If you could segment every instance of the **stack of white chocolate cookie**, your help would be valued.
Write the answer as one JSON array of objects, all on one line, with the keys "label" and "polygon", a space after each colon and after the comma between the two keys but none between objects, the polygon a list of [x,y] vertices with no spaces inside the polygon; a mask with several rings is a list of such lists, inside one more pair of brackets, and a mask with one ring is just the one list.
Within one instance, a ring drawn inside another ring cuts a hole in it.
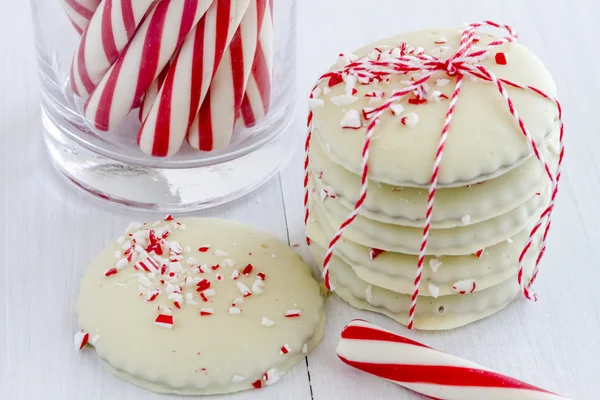
[{"label": "stack of white chocolate cookie", "polygon": [[[550,201],[551,181],[539,157],[555,172],[558,163],[560,122],[556,103],[525,89],[507,87],[508,95],[540,151],[538,159],[519,127],[495,84],[465,75],[453,115],[440,167],[422,277],[414,319],[414,328],[433,330],[458,327],[493,314],[502,309],[520,293],[517,277],[519,258],[533,228]],[[329,267],[331,283],[336,294],[355,307],[382,313],[402,323],[407,324],[425,223],[431,176],[442,129],[458,77],[441,69],[435,72],[421,87],[387,108],[380,117],[369,146],[367,195],[356,219],[348,226],[335,246]],[[316,87],[310,101],[313,128],[309,152],[307,237],[312,252],[322,267],[326,250],[338,229],[351,213],[360,197],[363,151],[370,111],[382,104],[396,92],[423,77],[422,70],[380,79],[364,79],[359,75],[333,73]],[[358,59],[385,60],[401,54],[430,55],[443,60],[453,56],[459,47],[461,31],[457,29],[439,29],[408,33],[367,46],[350,55],[342,56],[331,71],[337,71]],[[528,49],[515,42],[491,48],[478,62],[498,77],[534,87],[556,97],[556,88],[550,73]],[[544,230],[543,226],[537,232],[524,261],[525,282],[531,277],[538,257]],[[485,32],[478,32],[471,53],[487,47],[497,38]]]}]

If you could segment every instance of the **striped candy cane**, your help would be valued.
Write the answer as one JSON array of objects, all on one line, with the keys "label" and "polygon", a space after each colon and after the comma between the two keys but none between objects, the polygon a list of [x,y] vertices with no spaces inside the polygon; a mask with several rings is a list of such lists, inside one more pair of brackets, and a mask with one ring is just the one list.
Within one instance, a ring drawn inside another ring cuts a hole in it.
[{"label": "striped candy cane", "polygon": [[71,72],[71,86],[74,92],[83,98],[87,98],[117,59],[132,38],[138,26],[156,0],[103,0],[88,25],[80,41],[78,49],[73,60]]},{"label": "striped candy cane", "polygon": [[[188,141],[195,148],[205,151],[215,151],[224,148],[230,141],[241,106],[247,83],[250,76],[252,63],[256,52],[258,33],[258,0],[252,0],[216,72],[208,94],[188,132]],[[262,15],[260,19],[264,19],[264,11],[266,7],[262,6]]]},{"label": "striped candy cane", "polygon": [[79,34],[82,34],[88,25],[100,3],[102,0],[61,0],[62,5],[70,21]]},{"label": "striped candy cane", "polygon": [[272,0],[268,0],[268,5],[263,22],[259,20],[260,33],[258,39],[258,43],[254,60],[252,67],[252,73],[248,82],[241,108],[241,114],[237,125],[242,125],[248,127],[254,126],[258,121],[264,119],[270,107],[271,93],[272,88],[274,43],[273,30]]},{"label": "striped candy cane", "polygon": [[106,130],[114,128],[120,124],[133,108],[139,105],[143,95],[152,84],[191,31],[210,6],[213,0],[162,0],[150,11],[137,31],[133,38],[90,96],[85,105],[85,115],[88,120],[92,121],[97,129]]},{"label": "striped candy cane", "polygon": [[165,156],[177,153],[208,92],[216,71],[248,7],[249,0],[215,0],[203,17],[192,31],[175,57],[162,85],[138,134],[138,144],[145,153],[157,156]]},{"label": "striped candy cane", "polygon": [[443,353],[362,320],[354,320],[343,329],[337,349],[338,357],[346,364],[414,391],[439,400],[564,400],[566,398],[496,372],[466,360]]}]

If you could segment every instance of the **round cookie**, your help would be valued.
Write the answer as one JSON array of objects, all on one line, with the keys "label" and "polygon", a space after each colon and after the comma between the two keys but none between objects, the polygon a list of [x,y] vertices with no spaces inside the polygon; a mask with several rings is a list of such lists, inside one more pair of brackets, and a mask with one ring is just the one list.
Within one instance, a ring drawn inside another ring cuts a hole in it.
[{"label": "round cookie", "polygon": [[109,245],[90,265],[81,283],[81,289],[76,308],[80,328],[88,337],[102,363],[112,372],[126,380],[156,392],[194,395],[232,392],[261,387],[274,383],[316,346],[322,335],[325,316],[320,286],[313,278],[309,268],[296,253],[276,238],[234,221],[205,218],[189,218],[173,220],[169,217],[152,225],[134,226],[125,235]]},{"label": "round cookie", "polygon": [[[498,284],[515,275],[518,267],[518,258],[528,238],[531,226],[516,235],[496,245],[482,250],[481,255],[474,254],[459,256],[426,257],[422,280],[419,291],[422,296],[441,296],[457,294],[453,287],[456,282],[474,279],[477,283],[475,291],[480,291]],[[358,278],[368,283],[397,293],[412,294],[416,272],[417,256],[394,252],[373,253],[373,249],[342,239],[335,248],[334,254],[351,267]],[[319,216],[315,213],[307,225],[307,236],[321,248],[327,248],[330,239],[335,233],[333,229],[321,223]],[[535,256],[535,250],[539,249],[539,233],[535,238],[530,252],[526,255],[526,262]]]},{"label": "round cookie", "polygon": [[[491,179],[525,162],[532,154],[532,150],[510,114],[503,98],[495,85],[465,78],[450,129],[440,169],[438,187],[455,187]],[[400,118],[387,111],[383,114],[375,131],[370,148],[369,175],[371,179],[392,185],[426,187],[430,179],[432,167],[449,101],[445,100],[414,104],[407,100],[412,96],[406,96],[400,103],[404,108],[404,115],[415,112],[419,122],[412,127],[401,124]],[[360,174],[365,134],[365,129],[343,129],[341,123],[349,110],[356,110],[360,114],[364,108],[376,106],[364,95],[380,89],[386,99],[395,90],[406,87],[403,83],[416,75],[394,75],[389,84],[369,85],[355,84],[356,93],[351,100],[337,101],[347,90],[345,83],[335,85],[318,99],[323,101],[323,106],[314,108],[314,134],[331,150],[330,159],[350,171]],[[493,54],[480,62],[498,77],[538,88],[552,96],[556,96],[556,86],[549,72],[535,55],[525,47],[515,42],[493,48]],[[508,87],[507,91],[521,117],[534,139],[540,146],[559,129],[558,113],[554,103],[530,92]],[[449,58],[458,48],[461,33],[456,27],[411,32],[370,44],[354,52],[357,57],[367,56],[375,47],[397,47],[402,41],[416,48],[422,47],[427,55],[436,55],[442,60]],[[440,70],[429,80],[431,88],[450,98],[457,79]],[[483,31],[478,32],[480,37],[479,48],[484,48],[497,38]],[[493,56],[496,52],[504,53],[508,61],[505,66],[496,64]],[[437,78],[449,80],[444,86],[435,87]],[[319,85],[322,92],[329,84],[326,80]],[[447,41],[442,45],[434,43],[442,37]],[[331,70],[336,70],[345,65],[336,65]]]},{"label": "round cookie", "polygon": [[[546,192],[532,197],[525,203],[507,213],[486,221],[472,224],[466,218],[463,226],[450,229],[431,229],[427,251],[427,255],[462,255],[475,253],[479,250],[499,243],[516,234],[538,219],[540,214],[547,205],[547,197]],[[422,229],[389,224],[371,220],[359,215],[344,231],[343,237],[362,245],[374,248],[414,255],[418,255],[422,237]],[[322,221],[328,221],[331,226],[337,229],[352,211],[329,197],[322,200],[312,195],[309,202],[311,211],[326,216]]]},{"label": "round cookie", "polygon": [[[530,157],[525,163],[496,178],[476,184],[437,190],[432,217],[432,229],[450,228],[463,225],[461,220],[466,214],[471,216],[471,224],[496,217],[509,211],[524,203],[534,195],[549,186],[549,180],[536,157]],[[426,188],[397,187],[370,180],[366,200],[360,212],[361,215],[373,220],[404,226],[423,227],[428,193]],[[359,198],[360,184],[360,177],[330,160],[321,146],[319,138],[314,136],[310,149],[310,168],[319,196],[331,193],[348,209],[352,209]],[[554,171],[558,160],[557,147],[553,144],[559,141],[552,137],[551,142],[547,143],[542,152]]]},{"label": "round cookie", "polygon": [[[516,276],[514,275],[499,284],[481,291],[471,293],[442,296],[436,298],[423,296],[418,299],[414,322],[414,328],[424,330],[440,330],[451,329],[466,325],[494,314],[506,306],[517,297],[520,291]],[[397,293],[384,288],[369,284],[358,278],[350,266],[336,256],[332,256],[330,267],[331,284],[335,287],[334,293],[353,307],[383,314],[405,325],[408,321],[408,313],[411,303],[411,295]],[[326,251],[315,243],[311,243],[310,250],[321,266]],[[531,260],[525,264],[525,272],[526,278],[530,276],[535,263]]]}]

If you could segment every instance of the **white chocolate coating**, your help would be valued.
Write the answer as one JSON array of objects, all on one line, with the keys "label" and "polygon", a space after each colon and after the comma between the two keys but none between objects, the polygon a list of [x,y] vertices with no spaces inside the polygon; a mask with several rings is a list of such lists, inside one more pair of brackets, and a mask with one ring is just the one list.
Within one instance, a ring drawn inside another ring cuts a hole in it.
[{"label": "white chocolate coating", "polygon": [[[433,296],[431,288],[437,288],[436,296],[442,296],[456,294],[452,287],[456,282],[472,279],[476,280],[476,291],[480,291],[496,285],[515,275],[518,267],[518,258],[532,227],[528,227],[509,240],[485,249],[479,258],[475,255],[426,257],[420,289],[420,296]],[[412,294],[418,257],[396,252],[383,252],[373,259],[369,258],[371,249],[342,238],[334,250],[334,254],[351,267],[358,278],[368,283],[397,293]],[[320,221],[316,212],[307,225],[307,236],[321,248],[327,248],[328,240],[334,233],[333,229]],[[526,259],[534,258],[534,251],[539,248],[539,234],[536,239]],[[433,263],[435,270],[430,267]]]},{"label": "white chocolate coating", "polygon": [[[515,275],[499,284],[487,289],[470,294],[441,296],[437,298],[421,296],[417,304],[414,322],[415,329],[430,330],[442,330],[456,328],[484,318],[498,312],[519,295],[519,287]],[[405,325],[408,321],[408,313],[411,302],[411,295],[397,293],[381,287],[370,285],[357,277],[350,266],[336,256],[332,256],[330,267],[331,284],[335,287],[334,293],[354,307],[383,314]],[[321,266],[326,251],[313,242],[310,246],[311,251]],[[526,277],[530,276],[534,264],[530,260],[526,265]]]},{"label": "white chocolate coating", "polygon": [[[450,187],[480,182],[498,176],[524,162],[532,154],[532,150],[510,114],[503,98],[493,84],[479,81],[472,81],[466,78],[463,84],[450,129],[439,176],[438,187]],[[402,125],[399,118],[391,112],[385,112],[376,128],[370,148],[369,176],[374,180],[399,186],[414,186],[425,187],[429,182],[434,158],[449,101],[430,101],[426,104],[412,105],[405,98],[401,103],[404,108],[403,116],[414,112],[418,117],[418,124],[412,127]],[[363,95],[375,89],[383,90],[386,98],[396,89],[406,87],[400,82],[411,77],[395,76],[388,85],[356,85],[358,100],[350,105],[336,105],[330,100],[344,93],[346,88],[343,83],[333,87],[331,92],[320,97],[325,105],[314,109],[315,133],[331,150],[330,158],[352,172],[359,173],[366,129],[343,129],[340,124],[349,110],[361,110],[366,107],[374,107]],[[552,96],[556,96],[556,86],[550,74],[539,59],[530,50],[519,44],[510,43],[494,48],[490,57],[480,63],[497,76],[520,84],[533,86]],[[538,95],[519,89],[507,88],[509,95],[532,136],[541,145],[558,129],[557,111],[554,103]],[[365,56],[377,45],[397,46],[402,40],[415,48],[422,47],[427,55],[440,46],[435,41],[443,35],[449,40],[443,45],[450,47],[449,56],[458,48],[460,33],[455,27],[411,32],[370,44],[355,52],[358,57]],[[430,81],[431,87],[438,78],[450,79],[449,86],[434,88],[451,98],[455,79],[440,71]],[[507,65],[496,65],[493,55],[497,52],[504,52],[508,60]],[[479,47],[484,48],[495,38],[481,31]],[[326,81],[319,85],[321,89],[327,86]]]},{"label": "white chocolate coating", "polygon": [[[94,336],[100,336],[95,345],[97,355],[110,371],[133,383],[160,393],[197,394],[223,393],[251,389],[253,382],[260,380],[263,386],[274,382],[305,356],[302,349],[305,344],[310,352],[321,338],[324,320],[323,301],[319,286],[300,257],[276,238],[237,222],[217,219],[187,218],[168,222],[174,228],[179,221],[186,229],[173,229],[166,241],[179,243],[183,250],[181,280],[185,275],[210,281],[212,291],[206,302],[201,299],[194,283],[183,286],[181,309],[176,309],[164,289],[166,285],[157,284],[163,291],[155,301],[149,301],[138,295],[139,282],[169,280],[166,275],[155,274],[154,278],[147,273],[134,270],[131,265],[106,278],[103,273],[116,263],[115,252],[124,250],[118,242],[113,242],[92,262],[81,283],[81,290],[76,308],[80,328]],[[154,324],[159,306],[171,307],[174,320],[173,328],[169,329]],[[241,297],[240,281],[253,293],[238,304],[237,299]],[[206,273],[193,272],[189,266],[208,265]],[[294,318],[285,318],[288,310],[300,310],[301,316]],[[255,285],[260,271],[266,275],[261,288]],[[238,315],[227,312],[234,302],[242,312]],[[214,315],[200,316],[200,309],[212,308]],[[247,276],[241,273],[249,262],[254,268]],[[263,316],[274,322],[274,326],[264,326]],[[161,223],[152,228],[148,225],[141,229],[158,229],[168,223]],[[237,281],[231,278],[234,270],[241,272]],[[210,244],[208,251],[200,252],[199,247]],[[185,302],[189,292],[195,304]],[[281,354],[282,347],[288,345],[289,353]],[[262,379],[268,370],[271,376],[266,380]],[[215,271],[211,267],[219,264]]]},{"label": "white chocolate coating", "polygon": [[[427,251],[427,255],[462,255],[475,253],[479,250],[499,243],[520,232],[537,219],[546,206],[548,196],[542,192],[540,196],[535,195],[525,203],[507,213],[489,220],[450,229],[431,229]],[[368,219],[359,215],[346,229],[343,236],[349,240],[368,247],[414,255],[418,255],[421,243],[422,229],[388,224]],[[328,197],[323,201],[313,195],[310,199],[310,210],[324,216],[332,227],[338,228],[350,213],[352,209],[346,209],[338,202]]]},{"label": "white chocolate coating", "polygon": [[[530,157],[525,163],[496,178],[473,185],[442,189],[437,191],[432,217],[432,228],[436,229],[462,226],[461,218],[465,215],[470,215],[472,224],[496,217],[509,211],[524,203],[537,193],[543,191],[550,183],[537,157]],[[366,200],[359,214],[370,219],[396,225],[419,227],[423,227],[428,193],[426,188],[397,187],[370,180]],[[360,177],[330,160],[323,149],[319,138],[315,136],[311,144],[310,153],[310,166],[317,191],[332,188],[337,198],[345,208],[352,209],[359,197]],[[554,138],[544,147],[543,153],[551,168],[555,168],[557,161],[557,146],[551,145],[559,140]]]}]

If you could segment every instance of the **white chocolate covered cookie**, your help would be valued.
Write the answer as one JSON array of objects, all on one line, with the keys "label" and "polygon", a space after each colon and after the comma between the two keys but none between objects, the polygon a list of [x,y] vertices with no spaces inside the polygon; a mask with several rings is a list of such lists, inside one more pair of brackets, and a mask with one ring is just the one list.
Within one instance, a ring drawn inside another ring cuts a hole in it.
[{"label": "white chocolate covered cookie", "polygon": [[[463,226],[450,229],[432,229],[429,238],[428,255],[461,255],[475,253],[479,250],[499,243],[520,232],[537,219],[547,204],[546,192],[539,195],[535,195],[522,205],[504,214],[489,220],[471,224],[467,214]],[[369,247],[415,255],[419,254],[422,233],[422,229],[388,224],[368,219],[359,215],[346,229],[343,236],[352,241]],[[325,215],[331,226],[338,228],[351,212],[334,199],[328,197],[322,200],[316,196],[311,196],[310,203],[310,210]]]},{"label": "white chocolate covered cookie", "polygon": [[[531,156],[525,163],[496,178],[476,184],[437,190],[435,205],[432,216],[432,229],[450,228],[462,225],[462,218],[468,214],[472,224],[496,217],[509,211],[524,203],[534,195],[546,189],[549,185],[549,180],[537,158]],[[427,189],[393,186],[370,180],[367,198],[359,214],[370,219],[387,223],[405,226],[424,227],[425,209],[428,193]],[[342,203],[345,208],[352,209],[359,197],[360,185],[360,177],[330,160],[321,145],[319,136],[314,136],[310,150],[310,168],[319,196],[323,197],[329,193]],[[553,169],[558,161],[556,138],[552,138],[542,153]]]},{"label": "white chocolate covered cookie", "polygon": [[[495,85],[465,78],[454,114],[440,168],[438,187],[452,187],[475,183],[494,178],[525,162],[534,153],[508,111],[504,100]],[[412,102],[408,95],[398,105],[403,107],[402,115],[411,116],[411,123],[402,123],[400,118],[392,112],[385,112],[380,119],[370,146],[369,175],[373,180],[393,185],[426,187],[430,179],[432,164],[437,148],[443,123],[456,78],[440,71],[430,79],[431,91],[438,92],[436,97]],[[323,103],[313,107],[316,134],[330,151],[330,159],[350,171],[360,174],[365,136],[360,117],[364,108],[376,107],[379,103],[368,96],[376,90],[383,93],[376,98],[389,98],[393,91],[406,87],[405,83],[418,77],[417,73],[410,75],[393,75],[390,82],[379,86],[338,84],[329,89],[327,79],[318,88],[323,94],[317,99]],[[498,77],[534,87],[551,95],[556,96],[556,86],[550,74],[539,59],[528,48],[516,43],[509,43],[494,48],[494,52],[502,52],[510,62],[500,65],[491,56],[479,62]],[[558,112],[554,103],[534,93],[509,87],[508,93],[514,105],[535,141],[541,145],[559,129]],[[411,32],[370,44],[354,52],[357,57],[367,56],[375,48],[393,48],[403,41],[414,48],[422,48],[425,54],[434,55],[443,60],[453,55],[459,47],[460,31],[454,27]],[[478,47],[484,48],[497,38],[481,31]],[[441,36],[445,39],[443,44],[436,43]],[[356,121],[347,121],[354,114]]]},{"label": "white chocolate covered cookie", "polygon": [[[516,277],[512,276],[499,284],[481,291],[475,291],[477,280],[468,281],[474,292],[465,287],[464,294],[454,294],[436,298],[421,296],[417,306],[414,321],[414,328],[425,330],[440,330],[451,329],[462,326],[494,314],[506,306],[518,296],[519,288]],[[408,319],[408,312],[411,302],[411,296],[394,292],[387,289],[370,284],[358,278],[350,266],[335,255],[331,260],[330,269],[331,281],[335,289],[335,293],[342,299],[354,307],[383,314],[405,325]],[[311,241],[310,249],[321,266],[325,254],[325,250]],[[530,275],[533,268],[533,262],[529,261],[525,266],[526,275]],[[456,282],[462,284],[465,282]]]},{"label": "white chocolate covered cookie", "polygon": [[[420,288],[420,295],[435,297],[456,294],[454,287],[456,282],[474,280],[478,283],[474,291],[480,291],[496,285],[515,275],[518,267],[518,257],[532,229],[528,227],[517,235],[494,246],[483,249],[476,254],[457,256],[426,257]],[[383,251],[363,246],[342,238],[335,248],[334,254],[351,267],[358,278],[368,283],[398,293],[413,294],[417,261],[417,256],[394,252]],[[307,225],[307,235],[311,242],[315,242],[320,248],[327,248],[328,240],[334,233],[332,228],[321,222],[319,213],[315,212]],[[539,247],[539,234],[531,247],[536,251]],[[528,260],[535,256],[533,251],[526,256]]]},{"label": "white chocolate covered cookie", "polygon": [[296,253],[276,238],[234,221],[205,218],[187,218],[175,220],[167,218],[154,224],[133,227],[122,237],[108,246],[91,264],[81,283],[81,290],[76,308],[81,331],[76,338],[80,344],[86,341],[93,346],[100,360],[111,372],[131,382],[156,392],[194,395],[231,392],[267,386],[275,382],[316,346],[322,336],[324,323],[323,300],[319,284],[313,279],[309,268]]}]

